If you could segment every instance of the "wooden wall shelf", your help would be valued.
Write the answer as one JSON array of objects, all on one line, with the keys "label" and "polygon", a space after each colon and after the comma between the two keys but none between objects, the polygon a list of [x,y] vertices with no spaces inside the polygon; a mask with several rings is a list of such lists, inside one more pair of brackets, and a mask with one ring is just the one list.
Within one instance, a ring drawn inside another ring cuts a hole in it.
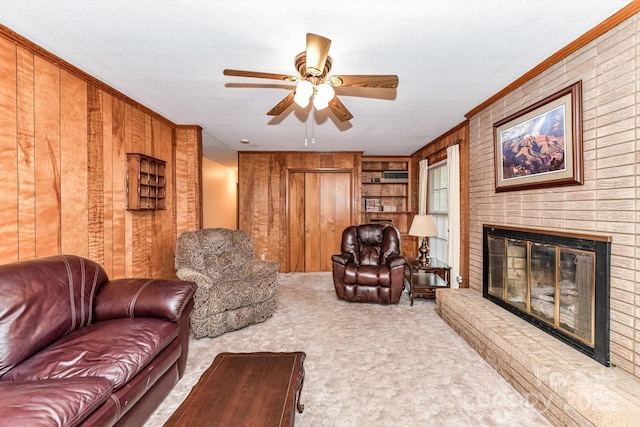
[{"label": "wooden wall shelf", "polygon": [[166,162],[140,153],[127,153],[127,175],[126,184],[127,210],[162,210],[166,209]]}]

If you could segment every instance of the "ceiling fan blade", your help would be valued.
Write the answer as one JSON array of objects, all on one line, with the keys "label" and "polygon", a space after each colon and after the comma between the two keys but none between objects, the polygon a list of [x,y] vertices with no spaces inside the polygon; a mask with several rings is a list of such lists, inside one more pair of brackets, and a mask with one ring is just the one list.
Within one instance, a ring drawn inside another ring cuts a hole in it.
[{"label": "ceiling fan blade", "polygon": [[329,50],[331,44],[331,40],[316,34],[311,33],[307,33],[306,38],[306,73],[316,77],[322,75],[323,73]]},{"label": "ceiling fan blade", "polygon": [[331,76],[329,79],[330,84],[337,87],[360,87],[383,88],[397,88],[399,80],[397,75],[341,75],[337,76]]},{"label": "ceiling fan blade", "polygon": [[294,101],[295,91],[293,91],[288,95],[271,109],[267,114],[268,115],[272,116],[276,116],[280,114],[285,111],[288,107],[294,103]]},{"label": "ceiling fan blade", "polygon": [[340,100],[339,100],[337,96],[333,96],[335,97],[329,102],[328,107],[338,118],[341,122],[347,121],[353,118],[353,116]]},{"label": "ceiling fan blade", "polygon": [[298,78],[294,76],[281,74],[259,72],[240,70],[229,69],[225,69],[223,72],[224,75],[231,76],[245,77],[258,78],[280,80],[292,82],[298,80]]}]

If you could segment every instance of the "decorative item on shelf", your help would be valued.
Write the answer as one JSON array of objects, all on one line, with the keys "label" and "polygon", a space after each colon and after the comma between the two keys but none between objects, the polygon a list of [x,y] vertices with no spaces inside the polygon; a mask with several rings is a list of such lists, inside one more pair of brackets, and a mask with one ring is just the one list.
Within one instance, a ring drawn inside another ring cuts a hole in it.
[{"label": "decorative item on shelf", "polygon": [[408,182],[408,171],[403,171],[397,170],[399,171],[382,171],[382,177],[380,182],[391,183],[404,183]]},{"label": "decorative item on shelf", "polygon": [[377,198],[369,198],[365,199],[365,212],[375,212],[382,211],[381,204],[381,200]]},{"label": "decorative item on shelf", "polygon": [[418,250],[420,255],[418,259],[421,265],[425,266],[430,264],[430,260],[429,254],[430,250],[427,242],[429,237],[433,236],[437,236],[437,230],[436,225],[433,219],[430,215],[418,214],[414,216],[408,235],[422,237],[422,241]]}]

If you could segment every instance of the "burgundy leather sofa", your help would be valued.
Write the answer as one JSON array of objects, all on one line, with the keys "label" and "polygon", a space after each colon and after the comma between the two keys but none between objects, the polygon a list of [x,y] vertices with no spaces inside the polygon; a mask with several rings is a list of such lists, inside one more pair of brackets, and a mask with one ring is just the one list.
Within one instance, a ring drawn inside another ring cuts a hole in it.
[{"label": "burgundy leather sofa", "polygon": [[188,347],[188,318],[192,309],[195,284],[186,281],[166,279],[123,279],[109,280],[103,268],[93,261],[72,255],[61,255],[0,266],[0,425],[23,426],[141,426],[167,395],[184,373]]},{"label": "burgundy leather sofa", "polygon": [[342,233],[341,253],[332,255],[333,273],[333,279],[337,297],[352,302],[375,302],[383,304],[395,304],[399,302],[403,290],[406,258],[401,255],[401,239],[400,234],[395,226],[388,224],[363,224],[356,226],[349,226]]}]

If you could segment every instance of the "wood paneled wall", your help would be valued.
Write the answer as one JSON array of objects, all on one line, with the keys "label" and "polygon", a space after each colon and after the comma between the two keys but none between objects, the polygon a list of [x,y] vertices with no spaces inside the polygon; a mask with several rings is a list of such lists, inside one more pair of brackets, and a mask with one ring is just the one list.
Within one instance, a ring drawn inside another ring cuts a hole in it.
[{"label": "wood paneled wall", "polygon": [[452,144],[459,144],[460,168],[461,173],[460,180],[460,228],[460,273],[464,280],[459,287],[468,287],[469,273],[469,190],[470,186],[469,177],[469,121],[465,121],[426,145],[411,155],[412,181],[412,206],[418,206],[419,172],[419,163],[421,159],[427,158],[431,166],[447,158],[447,147]]},{"label": "wood paneled wall", "polygon": [[177,235],[187,230],[192,231],[202,228],[203,219],[202,206],[202,129],[196,125],[178,125],[175,134],[174,150],[175,154],[175,173],[174,177],[175,187],[173,208]]},{"label": "wood paneled wall", "polygon": [[[201,130],[196,126],[178,126],[4,27],[0,27],[0,196],[4,206],[0,211],[0,264],[64,253],[75,254],[90,258],[104,266],[110,277],[174,277],[174,256],[176,235],[185,230],[201,227],[201,190],[200,186]],[[156,211],[127,211],[125,198],[126,152],[139,152],[167,161],[167,209]]]},{"label": "wood paneled wall", "polygon": [[257,254],[264,253],[267,259],[280,262],[282,271],[288,271],[287,200],[287,178],[289,170],[304,171],[318,171],[336,169],[353,169],[353,224],[357,224],[360,213],[361,186],[360,181],[362,152],[240,152],[238,162],[238,186],[239,213],[238,228],[245,230],[250,234]]}]

